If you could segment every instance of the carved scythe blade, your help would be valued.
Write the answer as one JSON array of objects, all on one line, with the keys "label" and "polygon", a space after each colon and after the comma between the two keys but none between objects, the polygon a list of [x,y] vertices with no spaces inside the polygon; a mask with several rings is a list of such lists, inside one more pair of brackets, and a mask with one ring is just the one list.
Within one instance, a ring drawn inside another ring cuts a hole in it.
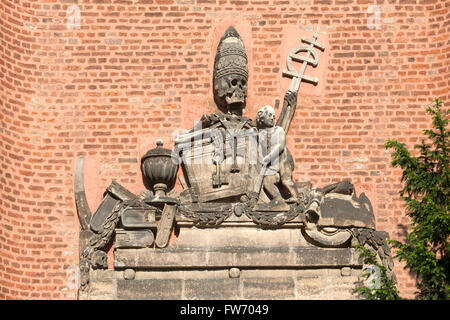
[{"label": "carved scythe blade", "polygon": [[89,230],[89,226],[90,220],[92,215],[87,202],[84,185],[84,157],[80,156],[77,160],[76,164],[75,173],[75,180],[74,184],[75,194],[75,200],[79,222],[80,222],[81,230]]}]

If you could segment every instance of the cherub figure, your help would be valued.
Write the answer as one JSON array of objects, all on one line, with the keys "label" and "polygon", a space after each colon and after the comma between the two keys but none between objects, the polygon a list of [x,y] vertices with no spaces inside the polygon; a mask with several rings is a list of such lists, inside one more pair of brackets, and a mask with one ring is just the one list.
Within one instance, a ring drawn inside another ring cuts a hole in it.
[{"label": "cherub figure", "polygon": [[290,193],[290,198],[285,201],[289,203],[296,203],[298,200],[298,192],[292,180],[292,173],[293,169],[288,160],[288,152],[286,148],[286,135],[284,129],[279,126],[274,126],[275,112],[271,106],[268,105],[263,107],[257,112],[256,121],[258,132],[258,151],[262,165],[267,167],[265,173],[262,186],[270,198],[279,201],[284,201],[277,184],[281,183]]}]

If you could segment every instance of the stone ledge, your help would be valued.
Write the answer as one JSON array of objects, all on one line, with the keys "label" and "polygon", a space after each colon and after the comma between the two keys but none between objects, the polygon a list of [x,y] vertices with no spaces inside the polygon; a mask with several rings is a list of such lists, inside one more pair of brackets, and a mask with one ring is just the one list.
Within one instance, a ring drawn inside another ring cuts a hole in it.
[{"label": "stone ledge", "polygon": [[242,279],[243,285],[243,299],[292,299],[296,296],[294,279],[291,277],[283,277],[275,278],[263,277],[258,278],[252,278]]},{"label": "stone ledge", "polygon": [[189,299],[240,299],[241,296],[240,291],[240,279],[230,279],[225,278],[221,279],[186,279],[185,282],[184,298]]},{"label": "stone ledge", "polygon": [[314,269],[241,269],[239,278],[230,278],[228,269],[161,271],[137,271],[135,280],[124,280],[123,271],[104,270],[100,273],[107,273],[108,282],[98,277],[92,278],[91,291],[80,294],[79,299],[85,300],[108,299],[149,299],[153,300],[164,299],[214,300],[255,299],[265,300],[270,299],[357,299],[354,288],[362,272],[361,268],[351,268],[351,276],[342,276],[340,268],[318,268]]},{"label": "stone ledge", "polygon": [[[313,274],[305,274],[305,270],[286,270],[285,274],[280,270],[252,270],[251,274],[238,278],[231,278],[227,277],[198,279],[196,275],[197,271],[184,271],[182,275],[177,271],[173,275],[169,273],[166,278],[151,279],[152,272],[148,272],[147,279],[123,280],[120,272],[116,272],[117,280],[117,295],[111,299],[161,299],[218,300],[250,299],[254,300],[285,299],[358,299],[354,291],[355,285],[361,270],[354,269],[355,273],[352,277],[342,277],[337,270],[324,268],[312,270]],[[92,296],[84,298],[95,299],[98,292],[93,292]],[[105,298],[104,293],[99,298]],[[183,278],[176,278],[177,274]]]},{"label": "stone ledge", "polygon": [[190,250],[186,248],[174,250],[170,249],[157,249],[151,248],[139,249],[115,250],[114,267],[118,269],[130,268],[137,269],[163,269],[172,268],[179,269],[202,268],[221,268],[240,267],[244,268],[248,267],[295,268],[308,267],[306,268],[327,267],[362,266],[358,259],[358,255],[353,248],[326,248],[278,247],[266,248],[224,247],[222,248],[197,248]]},{"label": "stone ledge", "polygon": [[117,280],[117,299],[151,300],[174,299],[182,299],[184,279],[153,279],[151,280]]}]

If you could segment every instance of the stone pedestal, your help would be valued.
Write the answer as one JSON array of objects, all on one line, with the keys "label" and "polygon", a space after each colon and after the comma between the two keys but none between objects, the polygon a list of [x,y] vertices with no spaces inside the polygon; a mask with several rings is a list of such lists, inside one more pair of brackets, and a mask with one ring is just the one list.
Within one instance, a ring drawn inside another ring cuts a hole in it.
[{"label": "stone pedestal", "polygon": [[293,224],[277,229],[263,229],[251,224],[229,225],[224,224],[219,228],[200,228],[189,226],[182,227],[176,242],[165,248],[116,248],[114,252],[114,270],[96,271],[92,275],[90,292],[79,298],[90,299],[283,299],[353,299],[357,297],[353,292],[361,272],[362,264],[358,259],[358,255],[353,248],[320,248],[309,243],[304,239],[298,226]]}]

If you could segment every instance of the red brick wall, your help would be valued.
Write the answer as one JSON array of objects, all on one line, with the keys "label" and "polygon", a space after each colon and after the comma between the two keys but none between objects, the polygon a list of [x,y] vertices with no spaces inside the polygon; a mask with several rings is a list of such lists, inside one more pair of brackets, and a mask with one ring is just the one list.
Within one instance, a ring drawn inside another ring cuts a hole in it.
[{"label": "red brick wall", "polygon": [[[161,136],[169,147],[171,134],[175,129],[192,127],[202,114],[216,112],[211,91],[212,65],[218,40],[227,26],[233,24],[244,39],[250,62],[249,94],[246,115],[254,117],[259,106],[282,98],[289,80],[280,81],[287,52],[298,44],[301,36],[310,36],[312,27],[320,26],[319,42],[326,44],[326,50],[320,57],[318,73],[320,83],[316,88],[301,84],[299,106],[288,136],[288,145],[296,160],[295,180],[312,180],[315,187],[350,178],[359,192],[365,191],[373,203],[378,229],[387,231],[397,240],[402,234],[401,224],[407,224],[402,203],[398,196],[400,171],[391,169],[389,152],[382,147],[387,138],[397,138],[411,146],[420,141],[421,131],[431,124],[423,109],[435,96],[449,102],[449,0],[287,0],[281,1],[257,0],[2,0],[0,7],[0,135],[0,298],[73,299],[77,293],[68,283],[71,267],[78,263],[78,223],[75,210],[73,181],[76,156],[86,155],[86,185],[91,211],[98,206],[103,191],[113,178],[137,194],[143,188],[139,166],[140,158]],[[396,270],[402,295],[412,297],[415,282],[396,261]],[[68,29],[66,9],[76,3],[81,13],[80,29]],[[380,7],[380,29],[369,29],[367,23],[375,14],[366,12],[371,4]]]}]

